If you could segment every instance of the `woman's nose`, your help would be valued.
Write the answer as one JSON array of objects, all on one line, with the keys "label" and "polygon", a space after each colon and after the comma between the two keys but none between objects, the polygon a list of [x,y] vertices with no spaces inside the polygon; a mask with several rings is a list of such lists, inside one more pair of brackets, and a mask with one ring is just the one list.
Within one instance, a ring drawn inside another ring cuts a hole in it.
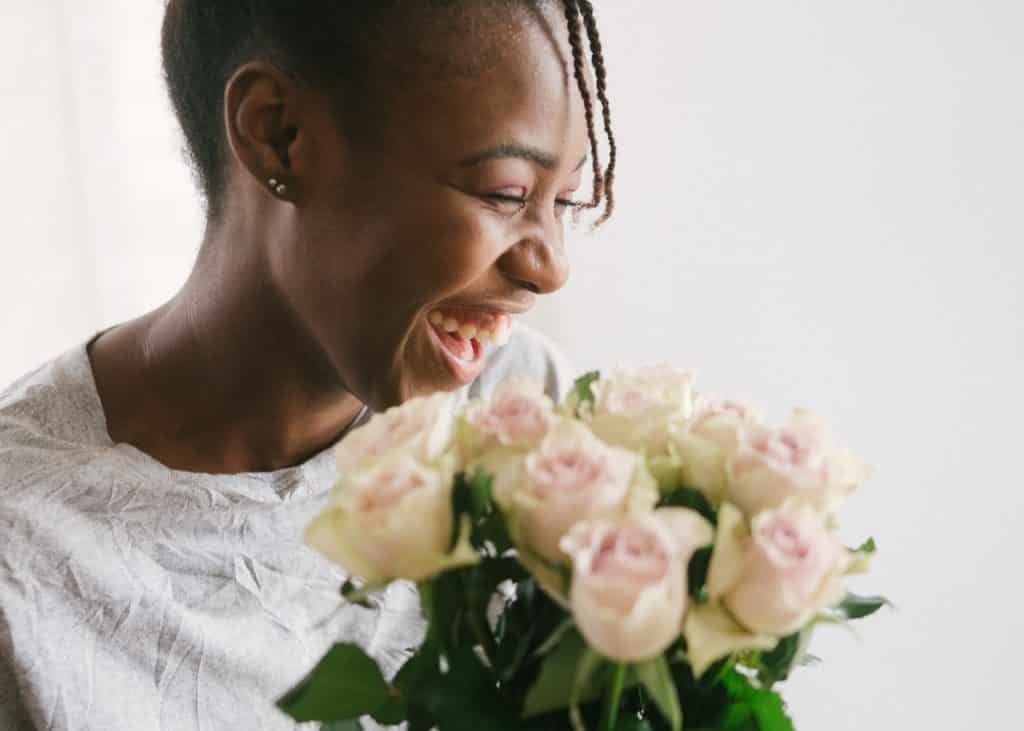
[{"label": "woman's nose", "polygon": [[561,226],[557,221],[554,226],[539,226],[530,235],[526,236],[502,255],[498,261],[498,267],[506,277],[518,285],[536,294],[546,294],[554,292],[563,287],[569,277],[569,263],[565,251]]}]

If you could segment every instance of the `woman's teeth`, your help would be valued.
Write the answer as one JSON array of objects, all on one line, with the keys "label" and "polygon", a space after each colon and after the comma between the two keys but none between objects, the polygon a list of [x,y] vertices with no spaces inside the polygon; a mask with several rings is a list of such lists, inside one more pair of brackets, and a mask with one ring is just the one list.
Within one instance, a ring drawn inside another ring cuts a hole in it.
[{"label": "woman's teeth", "polygon": [[500,346],[507,344],[510,335],[511,321],[509,316],[501,314],[485,317],[482,321],[474,323],[460,321],[454,317],[435,310],[428,317],[429,322],[436,327],[466,340],[476,339],[479,343]]}]

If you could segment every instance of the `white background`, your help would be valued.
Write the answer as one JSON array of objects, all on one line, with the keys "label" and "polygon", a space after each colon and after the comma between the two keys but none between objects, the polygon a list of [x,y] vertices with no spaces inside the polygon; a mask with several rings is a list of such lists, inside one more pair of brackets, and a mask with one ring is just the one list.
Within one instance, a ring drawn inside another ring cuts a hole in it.
[{"label": "white background", "polygon": [[[1017,660],[1024,651],[1020,522],[1024,497],[1020,466],[1024,357],[1024,205],[1024,4],[1013,0],[790,0],[727,2],[605,0],[599,4],[621,158],[618,217],[597,235],[574,237],[575,279],[533,317],[583,367],[664,359],[699,369],[705,388],[758,400],[777,419],[796,403],[822,412],[851,446],[880,469],[848,508],[843,531],[850,542],[874,533],[882,549],[873,575],[856,588],[887,593],[900,607],[861,624],[862,643],[837,629],[821,631],[814,648],[825,664],[801,671],[785,690],[801,730],[1009,728],[1020,721]],[[200,238],[201,218],[158,73],[159,1],[41,0],[31,3],[0,0],[0,198],[4,222],[0,290],[0,381],[5,382],[104,327],[160,305],[185,279]]]}]

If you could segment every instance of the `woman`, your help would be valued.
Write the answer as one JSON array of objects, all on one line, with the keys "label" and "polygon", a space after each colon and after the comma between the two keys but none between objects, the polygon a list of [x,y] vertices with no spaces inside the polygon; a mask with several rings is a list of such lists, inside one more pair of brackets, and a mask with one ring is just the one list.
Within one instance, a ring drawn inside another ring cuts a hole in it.
[{"label": "woman", "polygon": [[[336,476],[329,448],[367,414],[440,389],[477,396],[512,372],[533,375],[555,391],[564,386],[563,369],[542,340],[512,322],[540,296],[558,289],[568,277],[561,222],[572,208],[601,206],[610,215],[614,154],[599,44],[590,3],[583,0],[392,0],[387,2],[171,0],[165,12],[163,50],[166,79],[207,202],[208,226],[194,270],[179,294],[155,311],[100,334],[15,383],[0,398],[0,727],[64,729],[285,729],[293,726],[272,704],[337,639],[359,642],[394,671],[419,637],[416,596],[408,586],[393,586],[374,610],[338,605],[338,572],[300,543],[301,532]],[[598,161],[594,116],[607,130],[613,159],[605,171]],[[589,154],[595,181],[593,198],[584,204],[574,199]],[[597,88],[592,101],[583,48],[590,40]]]}]

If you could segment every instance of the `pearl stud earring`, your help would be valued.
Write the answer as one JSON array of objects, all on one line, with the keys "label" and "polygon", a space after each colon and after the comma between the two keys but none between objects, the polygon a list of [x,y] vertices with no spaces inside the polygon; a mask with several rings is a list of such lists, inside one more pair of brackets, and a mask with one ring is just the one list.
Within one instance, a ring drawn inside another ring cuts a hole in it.
[{"label": "pearl stud earring", "polygon": [[268,180],[268,184],[272,191],[278,195],[278,196],[282,196],[287,193],[288,189],[286,185],[280,182],[275,178],[271,178]]}]

